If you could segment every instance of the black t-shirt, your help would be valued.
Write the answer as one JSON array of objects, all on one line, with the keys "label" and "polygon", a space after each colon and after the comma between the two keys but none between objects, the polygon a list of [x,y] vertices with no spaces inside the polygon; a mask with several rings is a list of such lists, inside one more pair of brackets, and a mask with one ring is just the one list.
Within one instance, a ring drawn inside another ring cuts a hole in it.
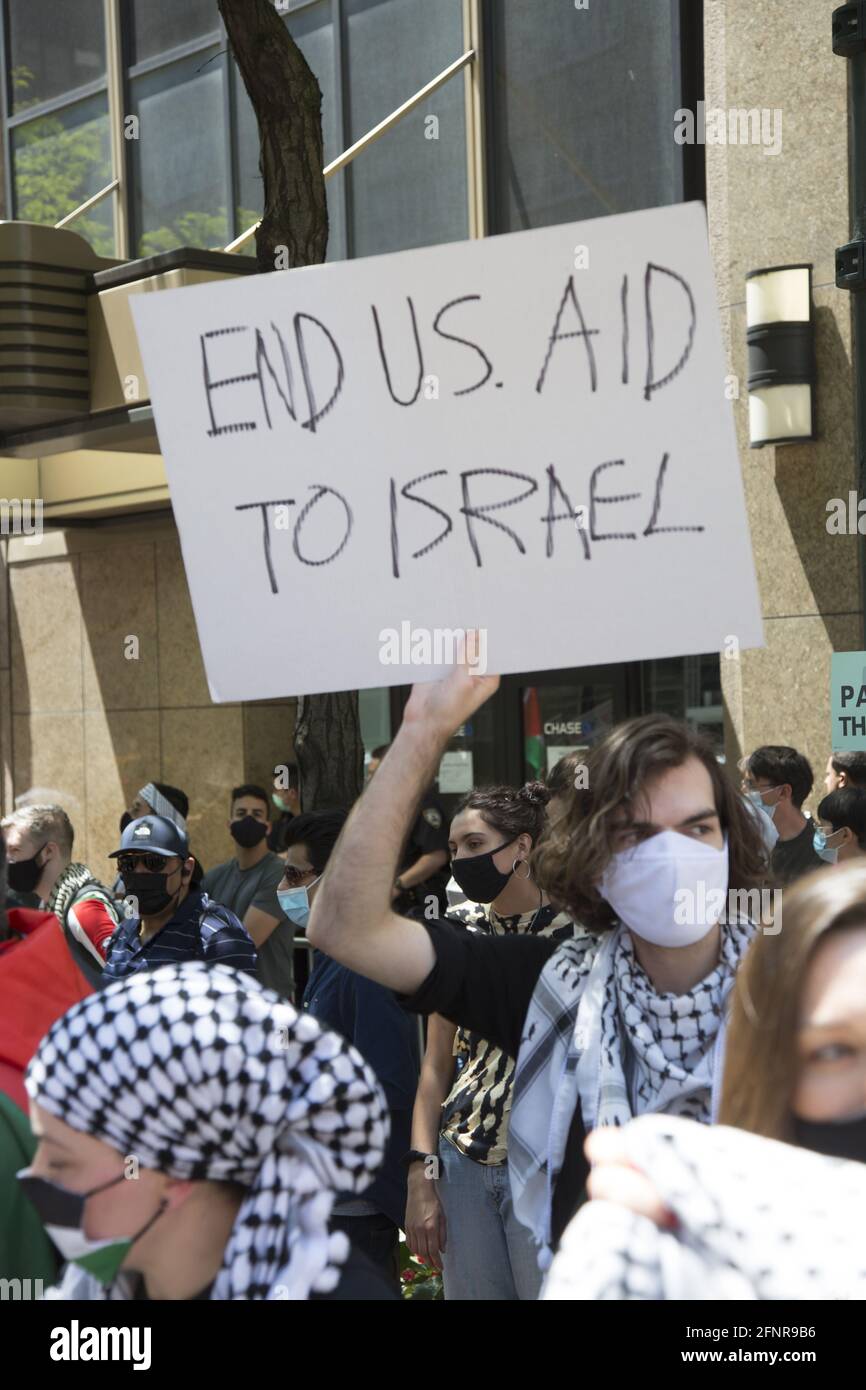
[{"label": "black t-shirt", "polygon": [[[422,1014],[437,1013],[459,1026],[474,1031],[517,1058],[531,997],[544,966],[561,943],[550,937],[523,934],[493,935],[474,933],[442,921],[424,921],[436,955],[436,963],[416,994],[402,997],[404,1007]],[[585,1134],[579,1104],[569,1130],[562,1168],[553,1193],[552,1232],[555,1245],[582,1198],[589,1167],[583,1153]]]},{"label": "black t-shirt", "polygon": [[827,867],[827,862],[816,853],[813,846],[813,837],[816,824],[808,817],[805,826],[799,834],[788,840],[778,840],[771,854],[770,865],[772,875],[776,883],[785,887],[804,874],[818,868]]}]

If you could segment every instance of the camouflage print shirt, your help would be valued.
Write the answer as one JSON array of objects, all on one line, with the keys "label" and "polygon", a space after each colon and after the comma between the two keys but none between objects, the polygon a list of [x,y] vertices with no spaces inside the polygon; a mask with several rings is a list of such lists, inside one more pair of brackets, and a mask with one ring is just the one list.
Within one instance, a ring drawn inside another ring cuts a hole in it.
[{"label": "camouflage print shirt", "polygon": [[[475,1032],[458,1028],[453,1049],[460,1066],[451,1090],[442,1107],[441,1134],[460,1151],[477,1162],[492,1165],[505,1163],[507,1155],[507,1134],[515,1060]],[[583,930],[564,913],[551,904],[523,914],[502,917],[489,905],[466,903],[449,911],[448,919],[462,921],[467,929],[500,935],[519,933],[548,936],[560,940],[581,934]]]}]

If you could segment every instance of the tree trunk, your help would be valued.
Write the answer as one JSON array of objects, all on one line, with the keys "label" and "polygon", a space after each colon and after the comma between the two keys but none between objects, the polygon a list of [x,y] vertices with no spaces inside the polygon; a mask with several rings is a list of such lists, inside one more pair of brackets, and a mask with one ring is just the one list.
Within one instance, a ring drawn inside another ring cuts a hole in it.
[{"label": "tree trunk", "polygon": [[321,113],[322,94],[317,80],[270,0],[218,0],[218,7],[226,27],[230,46],[257,118],[260,142],[260,169],[263,179],[264,210],[255,240],[259,270],[266,272],[324,262],[328,237],[328,220],[323,165],[324,161]]},{"label": "tree trunk", "polygon": [[[328,237],[321,110],[322,96],[317,80],[270,0],[217,0],[230,45],[257,118],[260,141],[260,169],[263,179],[264,211],[256,236],[256,252],[259,271],[266,272],[324,262]],[[299,703],[294,745],[300,774],[300,792],[303,811],[350,806],[362,789],[363,757],[357,691],[302,697]]]},{"label": "tree trunk", "polygon": [[363,771],[363,747],[360,737],[357,691],[302,697],[299,702],[294,744],[300,775],[302,810],[333,808],[348,809],[361,790]]}]

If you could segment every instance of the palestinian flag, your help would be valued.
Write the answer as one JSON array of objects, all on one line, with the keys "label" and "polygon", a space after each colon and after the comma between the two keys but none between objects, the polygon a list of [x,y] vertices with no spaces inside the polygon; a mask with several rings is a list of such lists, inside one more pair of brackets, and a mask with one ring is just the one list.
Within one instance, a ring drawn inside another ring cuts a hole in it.
[{"label": "palestinian flag", "polygon": [[525,760],[535,779],[542,779],[546,772],[546,755],[537,687],[526,687],[523,693],[523,717]]}]

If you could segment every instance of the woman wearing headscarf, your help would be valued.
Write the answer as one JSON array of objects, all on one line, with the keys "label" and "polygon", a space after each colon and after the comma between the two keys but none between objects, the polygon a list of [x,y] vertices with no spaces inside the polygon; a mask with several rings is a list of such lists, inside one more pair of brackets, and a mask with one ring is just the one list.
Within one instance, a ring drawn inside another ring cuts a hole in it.
[{"label": "woman wearing headscarf", "polygon": [[327,1229],[335,1191],[363,1191],[380,1165],[389,1126],[384,1098],[374,1076],[355,1049],[245,974],[195,961],[130,976],[77,1004],[51,1027],[30,1065],[26,1080],[38,1148],[31,1167],[17,1175],[69,1266],[58,1288],[47,1295],[67,1299],[232,1299],[389,1298],[371,1265],[351,1253],[347,1236]]},{"label": "woman wearing headscarf", "polygon": [[545,1289],[545,1298],[863,1299],[866,1292],[866,865],[857,862],[804,878],[785,895],[782,930],[756,939],[736,980],[726,1057],[720,1125],[710,1130],[657,1118],[638,1120],[617,1133],[593,1134],[586,1146],[594,1165],[589,1186],[594,1199],[568,1227]]}]

